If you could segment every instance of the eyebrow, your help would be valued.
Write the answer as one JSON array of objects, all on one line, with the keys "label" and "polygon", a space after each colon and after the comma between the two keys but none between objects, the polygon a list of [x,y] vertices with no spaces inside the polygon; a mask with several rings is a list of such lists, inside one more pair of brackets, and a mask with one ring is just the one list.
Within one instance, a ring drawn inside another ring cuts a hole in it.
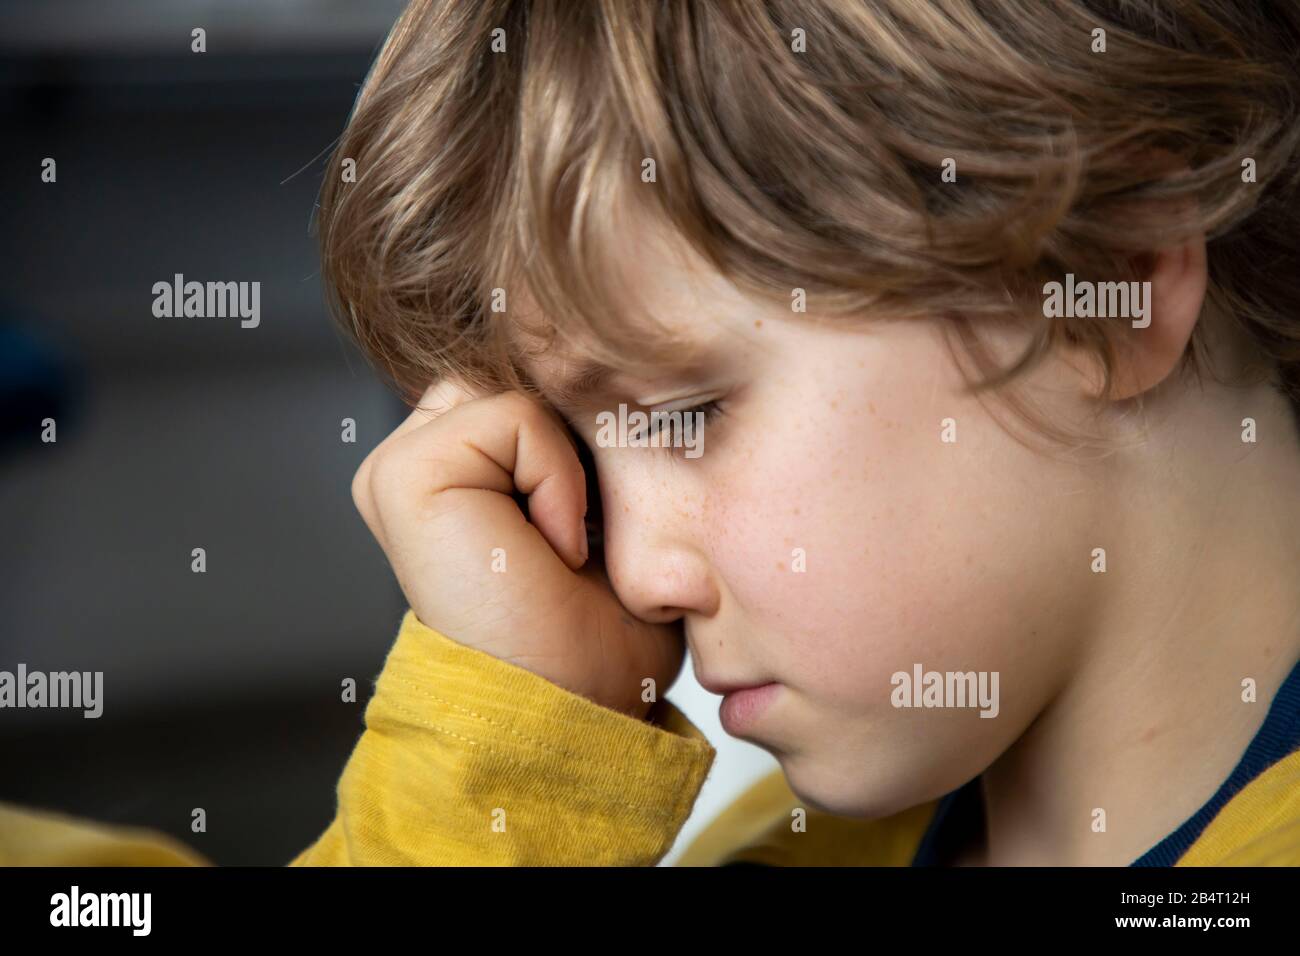
[{"label": "eyebrow", "polygon": [[608,387],[610,379],[616,374],[616,370],[597,361],[585,360],[577,365],[576,369],[551,386],[544,386],[538,382],[538,386],[555,408],[563,412],[574,412],[594,394]]},{"label": "eyebrow", "polygon": [[[547,384],[534,379],[534,383],[545,398],[557,411],[570,416],[582,410],[596,396],[608,397],[625,386],[629,388],[636,377],[624,380],[623,376],[630,373],[616,367],[612,367],[593,359],[580,359],[553,383]],[[699,374],[699,368],[694,368],[689,374]],[[680,377],[683,373],[678,369],[676,375]]]}]

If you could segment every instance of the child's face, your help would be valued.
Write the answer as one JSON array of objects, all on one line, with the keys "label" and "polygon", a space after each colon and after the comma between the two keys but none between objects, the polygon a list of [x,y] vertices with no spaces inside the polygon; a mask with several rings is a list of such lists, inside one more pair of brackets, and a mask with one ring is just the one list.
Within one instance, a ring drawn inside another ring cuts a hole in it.
[{"label": "child's face", "polygon": [[[958,395],[963,382],[936,322],[928,319],[828,328],[780,307],[748,301],[719,277],[692,270],[641,248],[629,279],[655,312],[710,343],[711,367],[684,379],[626,383],[567,415],[595,453],[604,507],[607,570],[619,598],[636,616],[657,622],[682,618],[696,675],[708,683],[781,684],[777,697],[742,736],[776,755],[792,788],[808,803],[844,815],[880,815],[938,796],[980,773],[1021,735],[1056,690],[1089,612],[1091,548],[1105,546],[1106,494],[1096,471],[1036,455],[1005,434],[976,399]],[[718,396],[722,413],[704,426],[703,455],[689,459],[682,448],[598,447],[595,415],[601,411],[696,404]],[[891,676],[919,665],[926,671],[999,671],[998,715],[981,719],[979,709],[895,708]],[[1047,409],[1058,418],[1076,413],[1068,372],[1054,362],[1030,380],[1056,387]],[[550,358],[533,372],[544,389],[562,367]],[[955,420],[955,443],[941,441],[945,418]]]}]

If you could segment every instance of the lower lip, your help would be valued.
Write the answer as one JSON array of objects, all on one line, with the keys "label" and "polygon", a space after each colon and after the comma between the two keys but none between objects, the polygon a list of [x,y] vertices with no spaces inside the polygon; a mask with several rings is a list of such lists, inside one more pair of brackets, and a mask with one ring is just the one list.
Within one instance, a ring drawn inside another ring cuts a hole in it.
[{"label": "lower lip", "polygon": [[719,716],[724,730],[730,735],[738,735],[754,724],[771,704],[780,688],[779,683],[770,683],[765,685],[736,691],[725,696],[720,707]]}]

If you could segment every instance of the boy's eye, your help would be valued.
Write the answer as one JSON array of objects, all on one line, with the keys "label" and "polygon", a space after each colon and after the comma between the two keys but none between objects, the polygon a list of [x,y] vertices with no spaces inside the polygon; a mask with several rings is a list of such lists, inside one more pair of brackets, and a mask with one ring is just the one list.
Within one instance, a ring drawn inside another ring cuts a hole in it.
[{"label": "boy's eye", "polygon": [[[653,438],[661,433],[665,424],[670,425],[675,424],[672,414],[680,416],[679,421],[684,422],[688,416],[694,416],[699,414],[698,424],[703,425],[714,419],[721,412],[721,399],[713,399],[692,407],[680,409],[676,409],[671,413],[663,412],[656,414],[651,414],[649,424],[644,434],[646,438]],[[671,434],[668,441],[660,445],[671,445]]]}]

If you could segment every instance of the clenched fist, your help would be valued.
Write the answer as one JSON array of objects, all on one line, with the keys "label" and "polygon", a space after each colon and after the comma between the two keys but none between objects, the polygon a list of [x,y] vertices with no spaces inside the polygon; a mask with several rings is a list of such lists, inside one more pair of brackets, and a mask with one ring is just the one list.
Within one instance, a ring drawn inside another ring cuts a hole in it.
[{"label": "clenched fist", "polygon": [[[522,393],[478,394],[448,379],[429,389],[413,413],[364,460],[351,485],[355,504],[387,556],[411,608],[421,622],[452,639],[526,669],[609,708],[644,719],[652,704],[642,700],[642,680],[652,677],[660,694],[675,680],[685,656],[679,627],[639,621],[620,604],[601,565],[587,561],[587,483],[572,436],[555,411]],[[527,518],[513,496],[526,496]]]}]

